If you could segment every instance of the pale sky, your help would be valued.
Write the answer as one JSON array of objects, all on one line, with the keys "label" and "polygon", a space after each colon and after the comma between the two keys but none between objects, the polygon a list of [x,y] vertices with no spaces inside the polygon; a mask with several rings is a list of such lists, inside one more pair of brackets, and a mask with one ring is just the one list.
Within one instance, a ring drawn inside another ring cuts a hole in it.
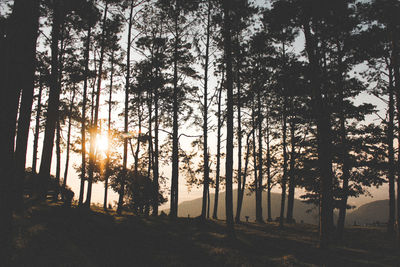
[{"label": "pale sky", "polygon": [[[72,152],[71,156],[68,180],[68,184],[75,193],[75,200],[79,195],[79,190],[80,182],[73,166],[80,165],[80,156]],[[197,198],[202,196],[202,188],[193,187],[190,192],[187,189],[184,175],[180,173],[179,184],[179,202]],[[384,186],[379,189],[372,188],[370,191],[375,198],[363,197],[356,199],[349,199],[350,204],[358,205],[369,201],[388,198],[387,186]],[[104,187],[103,183],[98,183],[93,185],[92,203],[103,203],[104,191]],[[382,102],[376,98],[366,94],[362,94],[356,101],[356,103],[368,102],[376,104],[382,113],[384,113],[384,106]],[[122,111],[123,97],[122,93],[114,94],[115,99],[121,100],[118,109],[113,112],[115,127],[122,127],[122,119],[116,115]],[[32,154],[33,131],[30,132],[26,167],[31,167]],[[216,154],[216,132],[209,132],[210,154]],[[191,128],[186,124],[181,126],[180,131],[192,135],[199,135],[202,130]],[[181,137],[180,143],[183,149],[187,151],[192,150],[190,145],[192,138]],[[297,39],[294,45],[295,51],[300,51],[304,44],[304,38],[300,35]],[[109,203],[113,203],[118,200],[118,195],[109,188]],[[165,176],[171,177],[171,166],[162,166],[161,169]],[[100,112],[100,119],[106,119],[107,107],[102,104]],[[213,91],[216,86],[216,78],[211,76],[211,81],[208,90]],[[61,164],[61,177],[64,173],[65,157],[65,150],[62,155]],[[55,173],[55,153],[52,162],[52,173]],[[42,139],[39,142],[39,154],[38,167],[40,164],[40,158]],[[122,48],[126,49],[126,37],[122,39]],[[222,159],[221,166],[221,175],[224,175],[224,162]],[[135,61],[139,59],[139,56],[134,54],[131,59]],[[100,99],[103,104],[107,96],[103,94]],[[280,192],[280,188],[277,186],[272,190],[275,192]],[[211,124],[215,124],[215,118],[211,115]],[[303,190],[297,190],[296,197],[300,195]],[[35,127],[35,122],[32,120],[31,128]],[[168,203],[165,203],[161,209],[168,207]],[[223,148],[222,152],[225,152],[225,141],[222,146]],[[108,80],[103,85],[104,87],[108,86]],[[132,162],[132,156],[129,154],[130,162]],[[210,175],[215,178],[215,172]],[[236,164],[236,155],[234,159],[234,164]],[[167,186],[169,187],[170,182],[168,179]],[[39,136],[43,139],[43,133]],[[215,171],[215,165],[211,168]],[[371,121],[376,118],[370,117]],[[66,129],[63,135],[66,136]],[[212,194],[215,189],[211,189]],[[224,127],[223,134],[226,131]],[[124,37],[127,34],[123,33]],[[129,129],[132,131],[136,129]]]}]

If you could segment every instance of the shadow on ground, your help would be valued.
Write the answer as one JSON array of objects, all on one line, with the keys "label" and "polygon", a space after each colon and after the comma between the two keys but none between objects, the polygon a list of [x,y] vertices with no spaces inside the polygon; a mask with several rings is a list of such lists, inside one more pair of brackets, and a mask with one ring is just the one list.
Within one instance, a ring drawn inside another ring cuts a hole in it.
[{"label": "shadow on ground", "polygon": [[395,266],[400,262],[400,258],[394,246],[381,229],[355,228],[349,229],[343,242],[335,245],[327,252],[320,251],[317,247],[317,229],[313,226],[303,224],[299,225],[288,225],[282,231],[276,223],[257,224],[253,223],[244,223],[236,226],[236,240],[226,238],[224,222],[215,220],[203,222],[194,219],[180,218],[173,221],[166,217],[140,217],[128,214],[118,217],[113,212],[105,213],[99,209],[88,212],[75,208],[67,209],[56,203],[33,206],[24,217],[16,218],[14,245],[13,264],[17,266],[186,266],[351,266]]}]

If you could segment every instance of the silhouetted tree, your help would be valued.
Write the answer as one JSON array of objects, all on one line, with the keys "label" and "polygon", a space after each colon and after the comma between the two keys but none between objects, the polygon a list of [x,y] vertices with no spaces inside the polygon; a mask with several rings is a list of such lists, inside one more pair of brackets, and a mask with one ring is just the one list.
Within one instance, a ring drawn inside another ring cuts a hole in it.
[{"label": "silhouetted tree", "polygon": [[225,171],[226,173],[225,177],[226,185],[226,197],[225,195],[226,203],[226,215],[227,231],[229,236],[234,237],[235,235],[234,229],[233,212],[232,180],[233,172],[233,85],[232,52],[231,40],[232,40],[231,32],[232,26],[232,14],[231,3],[226,0],[222,1],[222,6],[224,17],[223,29],[224,51],[224,59],[226,75],[227,102],[226,106],[227,110],[227,130],[226,153]]},{"label": "silhouetted tree", "polygon": [[[2,89],[1,105],[3,109],[0,116],[0,122],[2,126],[0,132],[0,157],[1,155],[0,170],[1,175],[0,182],[0,211],[2,214],[0,221],[0,233],[1,237],[0,246],[0,250],[4,256],[4,262],[7,263],[10,256],[9,249],[11,244],[12,222],[12,212],[17,196],[20,204],[22,196],[15,194],[20,194],[23,190],[17,187],[21,186],[20,179],[15,184],[12,178],[15,170],[19,171],[19,167],[25,164],[26,148],[29,126],[20,126],[26,129],[21,129],[19,146],[22,150],[18,158],[14,154],[14,143],[16,124],[19,97],[21,90],[23,95],[23,106],[29,117],[31,108],[28,104],[32,102],[33,96],[35,63],[36,47],[36,42],[38,29],[39,7],[39,1],[30,1],[28,4],[23,1],[15,0],[12,9],[12,14],[7,19],[7,25],[2,32],[3,34],[0,40],[0,82]],[[24,120],[25,114],[21,117],[21,121],[29,123],[30,119]],[[16,163],[14,159],[19,159]]]}]

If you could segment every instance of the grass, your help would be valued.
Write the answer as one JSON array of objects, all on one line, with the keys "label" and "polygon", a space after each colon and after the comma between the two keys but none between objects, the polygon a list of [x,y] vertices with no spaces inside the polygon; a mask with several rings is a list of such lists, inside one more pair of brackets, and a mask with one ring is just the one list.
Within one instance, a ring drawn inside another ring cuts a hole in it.
[{"label": "grass", "polygon": [[130,214],[118,216],[113,212],[107,213],[98,208],[93,208],[91,212],[83,212],[77,208],[65,209],[58,203],[48,203],[30,208],[25,216],[16,218],[14,230],[14,246],[12,258],[12,264],[16,266],[216,266],[399,266],[400,254],[385,234],[383,229],[358,227],[347,229],[343,242],[333,245],[328,251],[323,252],[317,248],[318,235],[316,227],[304,224],[288,225],[281,231],[276,223],[259,224],[255,223],[246,223],[235,226],[237,239],[233,240],[226,238],[224,221],[211,220],[203,223],[195,219],[181,218],[173,221],[166,217],[141,217]]}]

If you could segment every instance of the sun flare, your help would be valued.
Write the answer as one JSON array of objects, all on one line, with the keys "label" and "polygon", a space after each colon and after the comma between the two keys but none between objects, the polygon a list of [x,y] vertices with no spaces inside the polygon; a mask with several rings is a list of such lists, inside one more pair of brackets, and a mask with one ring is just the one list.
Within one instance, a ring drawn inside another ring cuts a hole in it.
[{"label": "sun flare", "polygon": [[103,133],[97,136],[96,145],[97,151],[102,152],[106,152],[108,148],[108,138],[106,134]]}]

